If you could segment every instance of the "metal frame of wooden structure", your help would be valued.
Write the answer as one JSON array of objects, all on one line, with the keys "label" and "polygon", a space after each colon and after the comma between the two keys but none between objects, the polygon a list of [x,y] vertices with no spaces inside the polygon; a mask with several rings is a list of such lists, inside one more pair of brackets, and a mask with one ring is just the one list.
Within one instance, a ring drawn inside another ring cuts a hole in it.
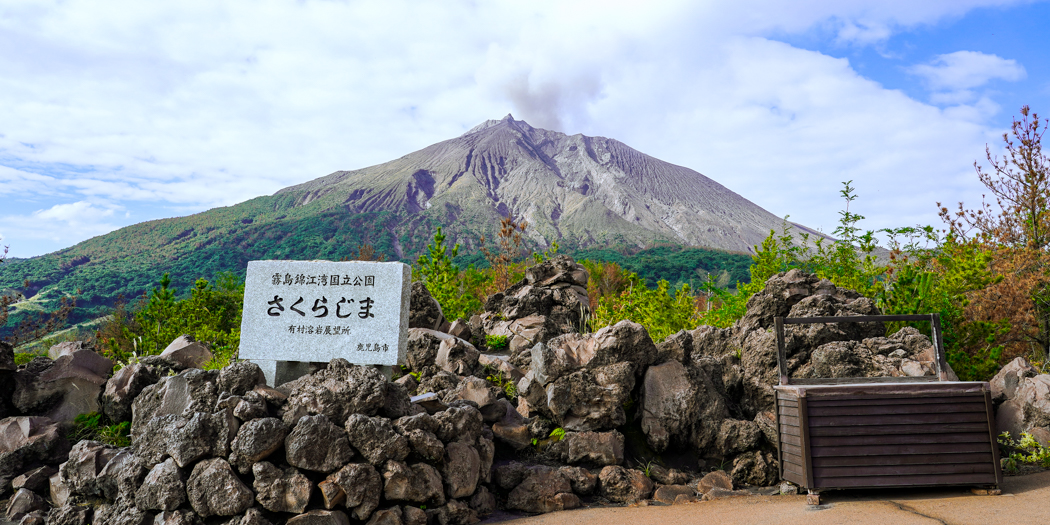
[{"label": "metal frame of wooden structure", "polygon": [[[987,382],[949,381],[938,314],[924,315],[851,316],[845,317],[774,318],[781,385],[775,386],[780,477],[810,490],[810,503],[819,503],[819,491],[836,489],[970,485],[996,488],[1002,480],[990,390]],[[784,325],[794,324],[890,321],[927,321],[931,323],[937,376],[907,377],[821,378],[791,378],[787,366]]]}]

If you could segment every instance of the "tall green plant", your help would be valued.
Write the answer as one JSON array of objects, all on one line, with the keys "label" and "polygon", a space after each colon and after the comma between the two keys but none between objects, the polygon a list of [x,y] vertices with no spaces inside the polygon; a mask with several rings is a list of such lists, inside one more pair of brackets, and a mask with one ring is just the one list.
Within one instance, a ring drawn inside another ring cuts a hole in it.
[{"label": "tall green plant", "polygon": [[451,260],[458,255],[460,246],[457,242],[452,248],[451,253],[447,253],[446,237],[442,232],[442,227],[437,227],[432,243],[427,246],[428,254],[420,256],[417,260],[416,272],[422,279],[430,293],[442,307],[442,311],[447,319],[467,318],[481,309],[481,301],[468,290],[468,284],[462,276],[460,270]]},{"label": "tall green plant", "polygon": [[166,273],[146,299],[139,303],[130,315],[126,314],[123,305],[119,305],[112,318],[110,325],[99,330],[111,358],[124,363],[133,357],[158,354],[177,337],[187,334],[210,347],[215,359],[205,367],[221,367],[235,357],[239,345],[244,286],[240,279],[231,274],[219,273],[214,285],[203,279],[197,280],[188,297],[179,300],[175,289],[170,287],[170,278]]},{"label": "tall green plant", "polygon": [[798,266],[806,253],[805,236],[801,245],[795,242],[786,219],[779,237],[773,229],[756,250],[750,270],[751,280],[746,283],[738,282],[736,294],[717,286],[711,278],[701,288],[718,306],[706,312],[700,319],[703,324],[724,328],[730,326],[746,314],[746,305],[750,297],[764,288],[768,279],[776,274]]},{"label": "tall green plant", "polygon": [[629,272],[628,277],[630,284],[627,289],[617,295],[599,297],[598,303],[591,316],[591,330],[594,331],[602,327],[611,325],[622,320],[629,320],[643,325],[653,340],[658,342],[670,335],[684,329],[693,329],[699,322],[695,299],[688,284],[672,291],[668,281],[662,279],[655,289],[649,289],[637,275]]}]

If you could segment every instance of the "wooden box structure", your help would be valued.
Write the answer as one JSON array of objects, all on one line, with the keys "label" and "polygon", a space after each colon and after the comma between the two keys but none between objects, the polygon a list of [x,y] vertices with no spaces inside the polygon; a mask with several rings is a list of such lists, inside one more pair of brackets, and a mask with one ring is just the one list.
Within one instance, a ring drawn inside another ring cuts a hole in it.
[{"label": "wooden box structure", "polygon": [[[945,485],[998,486],[1002,479],[989,383],[948,381],[938,314],[919,315],[782,318],[775,319],[781,385],[775,387],[781,477],[815,493],[831,489],[938,486]],[[875,321],[931,321],[937,377],[820,378],[790,379],[785,356],[784,324],[794,324]]]}]

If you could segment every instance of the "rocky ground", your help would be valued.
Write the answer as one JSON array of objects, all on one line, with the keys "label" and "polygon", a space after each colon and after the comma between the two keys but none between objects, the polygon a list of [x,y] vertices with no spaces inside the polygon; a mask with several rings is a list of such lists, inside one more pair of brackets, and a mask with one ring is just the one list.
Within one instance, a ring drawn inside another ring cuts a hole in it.
[{"label": "rocky ground", "polygon": [[[160,355],[114,370],[112,362],[77,343],[66,343],[26,365],[15,367],[10,347],[0,349],[0,497],[8,497],[7,516],[12,522],[65,524],[290,523],[470,524],[498,511],[534,514],[594,505],[651,502],[677,504],[776,490],[778,473],[772,387],[778,380],[772,317],[878,314],[872,301],[796,270],[776,276],[748,303],[747,314],[730,329],[699,327],[655,344],[641,325],[625,321],[590,334],[578,332],[587,311],[586,271],[564,255],[529,269],[524,280],[488,300],[485,313],[468,320],[447,321],[422,284],[413,285],[408,353],[402,375],[391,382],[377,370],[336,359],[311,374],[272,389],[264,384],[260,368],[244,361],[215,372],[195,368],[211,356],[203,345],[181,338]],[[792,377],[914,376],[934,374],[930,340],[911,328],[885,338],[884,326],[872,324],[788,326],[786,343]],[[1050,425],[1050,376],[1038,374],[1022,360],[1010,364],[993,381],[1001,428],[1045,433]],[[93,441],[69,442],[70,421],[79,413],[102,412],[111,422],[130,421],[132,445],[120,448]],[[485,347],[486,336],[505,336],[507,344],[498,350]]]}]

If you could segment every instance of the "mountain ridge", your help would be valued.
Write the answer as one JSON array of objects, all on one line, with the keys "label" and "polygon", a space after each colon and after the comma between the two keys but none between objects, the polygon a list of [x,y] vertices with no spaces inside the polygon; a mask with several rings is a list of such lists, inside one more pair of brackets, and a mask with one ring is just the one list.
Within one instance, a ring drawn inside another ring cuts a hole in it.
[{"label": "mountain ridge", "polygon": [[[340,171],[231,206],[215,208],[189,216],[153,220],[131,225],[43,256],[0,266],[0,288],[56,300],[60,295],[79,293],[78,307],[103,311],[120,293],[131,300],[154,287],[163,273],[171,273],[173,286],[186,291],[198,277],[213,278],[220,270],[243,274],[247,261],[261,259],[338,259],[355,256],[357,248],[367,243],[386,258],[412,261],[425,250],[438,226],[443,226],[450,243],[460,243],[472,261],[480,262],[481,237],[495,241],[501,220],[508,215],[530,224],[525,236],[525,249],[545,249],[557,240],[562,252],[611,249],[627,254],[657,246],[697,246],[734,253],[748,253],[773,230],[779,230],[784,221],[696,171],[656,159],[609,138],[572,135],[541,129],[507,115],[503,119],[485,121],[457,137],[434,144],[385,163],[349,171]],[[720,268],[700,268],[717,273]]]},{"label": "mountain ridge", "polygon": [[[610,242],[641,246],[660,241],[749,253],[771,230],[779,228],[783,220],[696,171],[648,156],[614,139],[565,134],[533,127],[508,115],[501,120],[487,120],[458,137],[440,142],[388,162],[355,170],[338,172],[277,191],[277,195],[298,195],[297,204],[305,205],[322,198],[353,213],[395,210],[411,215],[420,214],[455,223],[464,207],[487,217],[486,223],[509,214],[534,226],[529,238],[540,247],[555,240],[581,247]],[[474,249],[472,238],[456,239]],[[455,233],[462,229],[446,224],[446,230]]]}]

